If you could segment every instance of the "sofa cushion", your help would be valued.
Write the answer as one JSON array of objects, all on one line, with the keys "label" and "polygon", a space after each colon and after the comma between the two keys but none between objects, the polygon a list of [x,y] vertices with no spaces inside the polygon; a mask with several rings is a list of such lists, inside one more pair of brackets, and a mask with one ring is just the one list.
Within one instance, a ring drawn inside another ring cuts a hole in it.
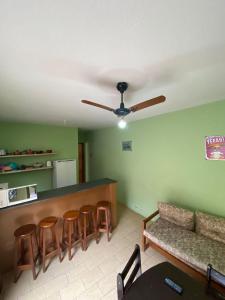
[{"label": "sofa cushion", "polygon": [[194,232],[187,230],[182,227],[178,226],[163,219],[159,218],[156,222],[152,223],[145,231],[144,229],[144,235],[150,240],[168,252],[197,270],[203,273],[205,273],[207,269],[207,265],[210,263],[215,269],[224,274],[225,274],[225,262],[224,258],[225,250],[225,245],[222,243],[208,238],[202,235],[197,234]]},{"label": "sofa cushion", "polygon": [[200,234],[215,240],[218,241],[223,242],[225,245],[225,220],[224,218],[218,217],[200,212],[196,212],[196,232]]},{"label": "sofa cushion", "polygon": [[180,226],[181,226],[188,230],[194,230],[194,212],[190,211],[186,209],[177,207],[174,205],[169,203],[163,202],[158,202],[158,204],[159,214],[161,218]]}]

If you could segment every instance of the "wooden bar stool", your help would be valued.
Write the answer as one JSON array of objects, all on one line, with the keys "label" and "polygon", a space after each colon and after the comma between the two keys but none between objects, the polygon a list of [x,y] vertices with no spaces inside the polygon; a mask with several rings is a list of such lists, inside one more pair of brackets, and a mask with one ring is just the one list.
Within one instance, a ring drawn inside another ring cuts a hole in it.
[{"label": "wooden bar stool", "polygon": [[[50,216],[41,220],[39,224],[40,232],[40,246],[42,261],[43,272],[47,271],[46,270],[46,259],[50,258],[57,255],[59,258],[60,263],[62,261],[61,254],[61,249],[59,241],[59,238],[57,230],[57,224],[58,218],[54,216]],[[50,242],[47,238],[47,233],[51,232]]]},{"label": "wooden bar stool", "polygon": [[84,250],[87,250],[87,246],[88,240],[92,238],[93,236],[96,240],[96,243],[98,243],[97,227],[96,218],[96,210],[95,206],[89,205],[88,205],[81,207],[81,209],[80,210],[82,223],[83,239],[83,244]]},{"label": "wooden bar stool", "polygon": [[[31,269],[33,274],[33,279],[35,280],[37,276],[35,269],[36,262],[38,257],[38,247],[36,231],[36,225],[34,224],[27,224],[22,226],[15,230],[14,234],[15,240],[16,255],[15,256],[15,274],[14,281],[16,282],[18,279],[20,275],[23,270]],[[19,274],[17,274],[19,269]],[[36,251],[36,256],[35,254]]]},{"label": "wooden bar stool", "polygon": [[110,241],[110,239],[109,235],[112,231],[111,212],[111,207],[110,202],[106,201],[101,201],[97,203],[97,221],[98,237],[101,231],[102,232],[106,232],[108,241]]},{"label": "wooden bar stool", "polygon": [[64,213],[63,218],[63,234],[62,238],[63,244],[67,246],[68,250],[68,256],[70,261],[72,259],[72,255],[71,253],[72,247],[79,243],[81,243],[82,249],[83,251],[83,244],[81,228],[80,217],[80,212],[75,210],[71,210]]}]

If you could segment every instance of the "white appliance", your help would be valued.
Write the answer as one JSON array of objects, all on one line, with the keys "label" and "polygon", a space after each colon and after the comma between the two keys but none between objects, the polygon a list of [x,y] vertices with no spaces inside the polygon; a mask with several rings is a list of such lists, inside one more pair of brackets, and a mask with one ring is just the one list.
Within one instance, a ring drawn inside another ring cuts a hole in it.
[{"label": "white appliance", "polygon": [[73,185],[77,183],[76,161],[77,160],[70,159],[66,159],[64,160],[58,160],[53,162],[53,188],[57,188],[66,186]]},{"label": "white appliance", "polygon": [[0,183],[0,190],[4,189],[8,189],[8,183]]},{"label": "white appliance", "polygon": [[0,208],[12,205],[19,204],[25,202],[31,201],[37,199],[37,185],[35,184],[30,185],[17,187],[16,187],[8,189],[4,189],[0,190]]},{"label": "white appliance", "polygon": [[8,206],[8,196],[7,189],[1,189],[0,192],[0,208],[2,208]]}]

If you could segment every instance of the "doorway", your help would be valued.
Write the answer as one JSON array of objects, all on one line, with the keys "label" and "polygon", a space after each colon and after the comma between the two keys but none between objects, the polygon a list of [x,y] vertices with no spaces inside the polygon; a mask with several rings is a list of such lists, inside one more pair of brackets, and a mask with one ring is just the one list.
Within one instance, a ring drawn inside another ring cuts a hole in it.
[{"label": "doorway", "polygon": [[85,147],[84,143],[79,143],[78,146],[78,154],[79,170],[79,183],[84,183],[85,181],[85,176],[86,178],[85,173]]}]

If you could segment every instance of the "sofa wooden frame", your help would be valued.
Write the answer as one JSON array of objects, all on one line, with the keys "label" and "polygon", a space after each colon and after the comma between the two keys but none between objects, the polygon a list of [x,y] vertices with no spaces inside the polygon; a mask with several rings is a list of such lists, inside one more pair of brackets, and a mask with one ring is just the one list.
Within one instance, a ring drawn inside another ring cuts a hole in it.
[{"label": "sofa wooden frame", "polygon": [[147,238],[143,233],[146,228],[148,222],[152,220],[154,218],[159,214],[159,209],[152,214],[146,218],[142,220],[142,250],[144,251],[148,248],[150,247],[157,251],[169,260],[172,264],[176,266],[183,271],[188,274],[192,277],[205,283],[207,282],[207,277],[193,268],[177,258]]},{"label": "sofa wooden frame", "polygon": [[[171,254],[147,238],[143,233],[146,228],[148,222],[153,220],[158,214],[159,216],[159,209],[152,214],[146,218],[142,220],[142,250],[144,251],[148,248],[150,247],[158,252],[165,257],[174,265],[193,278],[194,278],[204,283],[207,288],[208,282],[207,274],[205,274],[205,275],[200,272],[199,272],[190,266]],[[219,284],[215,282],[212,282],[212,286],[216,291],[220,291],[224,296],[225,294],[225,287],[224,287]]]}]

